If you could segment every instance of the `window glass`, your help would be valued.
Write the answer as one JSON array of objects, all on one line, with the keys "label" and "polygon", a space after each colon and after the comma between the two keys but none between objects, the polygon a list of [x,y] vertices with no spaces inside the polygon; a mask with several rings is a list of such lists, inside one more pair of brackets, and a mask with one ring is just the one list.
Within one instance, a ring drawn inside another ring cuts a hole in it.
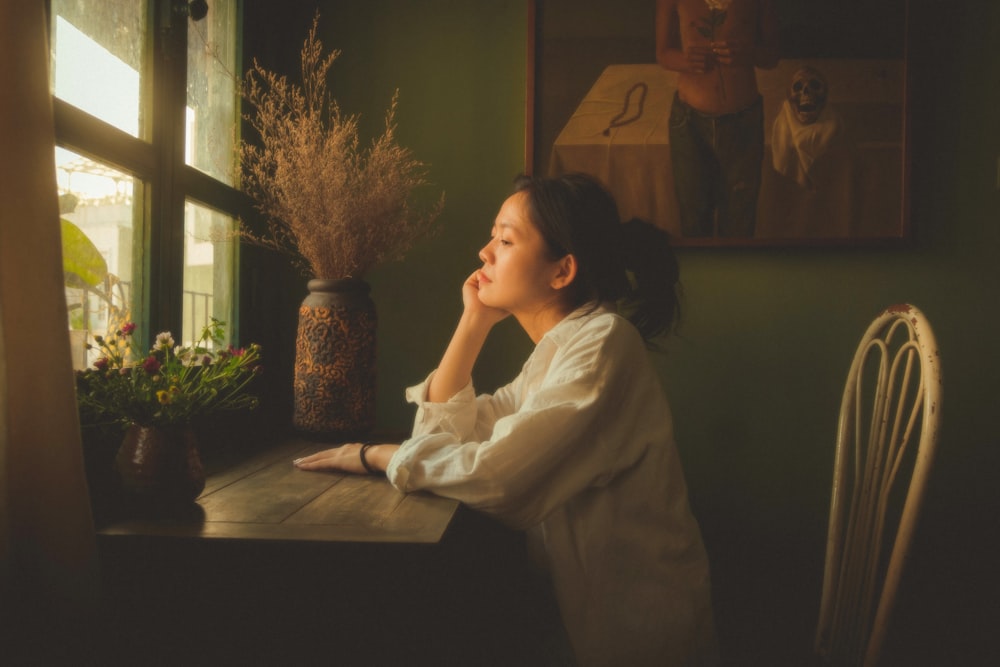
[{"label": "window glass", "polygon": [[[236,337],[236,243],[231,240],[236,210],[235,144],[238,137],[238,59],[240,0],[211,0],[207,16],[182,16],[177,10],[188,4],[175,0],[50,0],[51,87],[54,96],[67,103],[57,116],[55,161],[62,212],[68,316],[75,368],[84,368],[96,360],[85,344],[128,319],[140,325],[135,338],[147,340],[153,332],[169,329],[188,343],[195,341],[211,317],[227,322],[226,334]],[[186,124],[164,123],[157,138],[146,132],[153,112],[172,116],[186,111]],[[186,163],[216,180],[192,178]],[[187,79],[186,89],[178,90],[166,82]],[[165,35],[157,50],[151,48],[152,35]],[[161,92],[156,109],[151,111],[153,90]],[[104,131],[103,122],[131,136]],[[199,204],[188,198],[196,184]],[[184,144],[184,156],[173,149]],[[152,238],[159,247],[148,248]]]},{"label": "window glass", "polygon": [[235,130],[238,126],[238,111],[236,103],[237,42],[236,37],[237,9],[235,0],[213,0],[206,18],[189,22],[188,38],[186,163],[228,185],[235,185]]},{"label": "window glass", "polygon": [[51,0],[52,90],[57,97],[135,137],[140,137],[142,111],[140,95],[144,65],[146,22],[146,0],[103,0],[96,2],[81,0]]},{"label": "window glass", "polygon": [[233,284],[236,244],[232,239],[235,226],[234,218],[189,200],[185,206],[185,225],[182,333],[184,344],[189,346],[200,337],[202,331],[212,317],[226,323],[226,337],[232,334],[234,313]]},{"label": "window glass", "polygon": [[133,303],[133,257],[137,236],[134,232],[134,220],[141,207],[136,200],[133,178],[102,163],[61,148],[56,148],[56,171],[62,227],[63,257],[68,317],[74,368],[83,369],[97,360],[93,352],[88,356],[86,344],[95,335],[104,335],[124,322],[137,316]]}]

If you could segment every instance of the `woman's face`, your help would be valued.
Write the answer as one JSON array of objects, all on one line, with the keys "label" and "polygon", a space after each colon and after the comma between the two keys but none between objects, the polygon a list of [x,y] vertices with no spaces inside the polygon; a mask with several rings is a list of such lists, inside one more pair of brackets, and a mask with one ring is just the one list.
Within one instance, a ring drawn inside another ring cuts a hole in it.
[{"label": "woman's face", "polygon": [[491,241],[478,253],[484,267],[479,272],[479,298],[485,305],[514,313],[535,311],[552,304],[559,292],[553,287],[553,281],[560,272],[560,260],[550,260],[547,254],[545,242],[537,228],[528,216],[526,194],[520,191],[510,196],[503,204],[497,216],[491,232]]}]

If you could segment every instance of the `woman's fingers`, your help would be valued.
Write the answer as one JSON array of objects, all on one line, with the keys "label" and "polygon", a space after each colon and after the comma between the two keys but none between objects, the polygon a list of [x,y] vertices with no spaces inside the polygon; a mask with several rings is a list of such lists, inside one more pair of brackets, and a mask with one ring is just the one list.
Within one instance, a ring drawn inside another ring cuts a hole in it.
[{"label": "woman's fingers", "polygon": [[300,469],[309,470],[342,470],[352,472],[359,472],[362,467],[358,453],[360,445],[356,443],[349,443],[338,447],[325,450],[294,460],[293,464]]}]

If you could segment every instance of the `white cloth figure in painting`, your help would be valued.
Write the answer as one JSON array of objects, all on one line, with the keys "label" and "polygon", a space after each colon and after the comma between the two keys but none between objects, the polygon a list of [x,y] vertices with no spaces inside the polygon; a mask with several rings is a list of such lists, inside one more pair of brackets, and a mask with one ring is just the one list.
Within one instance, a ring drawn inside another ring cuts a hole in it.
[{"label": "white cloth figure in painting", "polygon": [[802,67],[794,74],[788,96],[775,120],[772,130],[771,145],[774,169],[807,189],[814,189],[817,185],[811,175],[814,163],[830,149],[843,135],[843,125],[839,114],[828,102],[828,86],[825,76],[813,67]]}]

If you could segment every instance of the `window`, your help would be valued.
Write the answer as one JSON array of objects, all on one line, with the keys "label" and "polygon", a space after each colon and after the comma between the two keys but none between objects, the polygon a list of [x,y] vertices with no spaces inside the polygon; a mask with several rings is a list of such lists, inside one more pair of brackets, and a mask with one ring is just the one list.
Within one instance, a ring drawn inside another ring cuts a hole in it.
[{"label": "window", "polygon": [[228,323],[227,334],[237,338],[238,246],[232,236],[235,220],[246,212],[246,199],[237,191],[236,146],[239,124],[238,79],[241,0],[210,0],[207,17],[189,9],[187,0],[50,0],[51,87],[54,98],[57,142],[55,162],[62,221],[69,331],[76,369],[90,365],[85,341],[129,319],[137,323],[144,348],[158,331],[170,330],[190,344],[212,316]]}]

